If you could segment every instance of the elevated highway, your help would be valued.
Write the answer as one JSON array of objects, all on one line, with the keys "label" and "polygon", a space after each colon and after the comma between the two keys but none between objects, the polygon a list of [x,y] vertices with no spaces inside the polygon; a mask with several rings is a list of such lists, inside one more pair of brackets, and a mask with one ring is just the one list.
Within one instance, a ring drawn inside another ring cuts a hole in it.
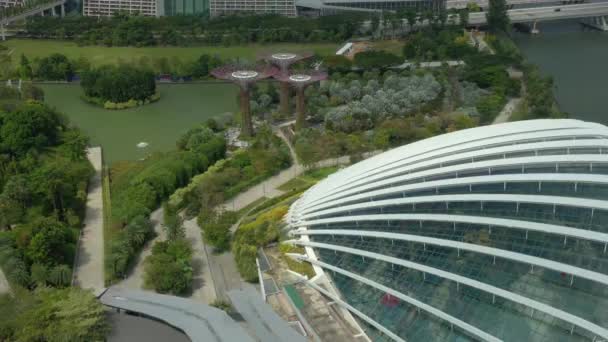
[{"label": "elevated highway", "polygon": [[[586,0],[507,0],[507,5],[510,7],[527,6],[531,7],[541,5],[566,5],[582,3],[589,2]],[[483,9],[487,9],[489,6],[489,0],[446,0],[446,9],[462,9],[466,8],[468,4],[473,3]]]},{"label": "elevated highway", "polygon": [[2,40],[6,40],[5,30],[5,26],[17,21],[23,20],[28,17],[36,15],[45,15],[46,12],[50,12],[51,15],[56,15],[65,16],[65,4],[67,0],[56,0],[41,4],[35,7],[27,9],[20,13],[12,16],[0,18],[0,33]]},{"label": "elevated highway", "polygon": [[[534,23],[538,22],[565,19],[575,19],[603,17],[608,16],[608,2],[601,2],[597,3],[589,3],[569,5],[551,6],[530,8],[512,9],[507,11],[509,17],[512,23]],[[486,12],[469,13],[469,23],[472,25],[481,25],[486,24]]]}]

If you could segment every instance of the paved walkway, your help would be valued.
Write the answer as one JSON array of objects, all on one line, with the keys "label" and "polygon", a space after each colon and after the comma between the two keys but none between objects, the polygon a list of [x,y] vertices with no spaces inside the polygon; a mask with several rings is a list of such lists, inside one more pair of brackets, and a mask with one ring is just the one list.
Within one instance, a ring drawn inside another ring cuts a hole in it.
[{"label": "paved walkway", "polygon": [[90,147],[87,152],[87,156],[94,168],[95,172],[89,183],[86,209],[84,222],[84,226],[81,232],[79,244],[75,262],[73,277],[73,284],[82,288],[91,289],[96,293],[101,291],[104,287],[104,251],[103,228],[103,201],[101,175],[102,169],[102,152],[101,147]]},{"label": "paved walkway", "polygon": [[216,300],[217,296],[216,289],[216,285],[213,280],[209,263],[209,252],[211,249],[205,246],[203,241],[201,228],[197,224],[196,217],[190,220],[184,221],[185,233],[187,239],[192,243],[193,255],[192,266],[193,264],[193,280],[191,298],[198,300],[205,303],[211,303]]},{"label": "paved walkway", "polygon": [[10,291],[10,287],[8,282],[4,274],[0,268],[0,294],[6,293]]},{"label": "paved walkway", "polygon": [[493,124],[503,123],[508,122],[511,116],[519,104],[521,103],[522,99],[520,98],[514,98],[509,100],[503,109],[495,119],[493,122]]}]

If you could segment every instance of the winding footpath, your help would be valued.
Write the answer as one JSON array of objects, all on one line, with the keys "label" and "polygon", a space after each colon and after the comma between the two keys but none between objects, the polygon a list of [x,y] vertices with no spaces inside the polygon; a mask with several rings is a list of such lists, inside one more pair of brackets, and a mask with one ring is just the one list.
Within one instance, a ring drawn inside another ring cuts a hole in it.
[{"label": "winding footpath", "polygon": [[100,293],[104,288],[104,251],[103,228],[103,200],[101,174],[102,172],[102,152],[101,147],[92,147],[87,149],[87,156],[94,169],[94,174],[90,181],[88,189],[87,203],[84,222],[84,226],[81,231],[77,252],[74,264],[73,281],[73,285],[86,289],[91,289],[96,294]]}]

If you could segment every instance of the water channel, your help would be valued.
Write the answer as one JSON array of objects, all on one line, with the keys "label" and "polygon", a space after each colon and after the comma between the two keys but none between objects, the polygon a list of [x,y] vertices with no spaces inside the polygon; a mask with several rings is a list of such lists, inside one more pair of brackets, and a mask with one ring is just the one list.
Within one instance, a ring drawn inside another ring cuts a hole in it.
[{"label": "water channel", "polygon": [[602,32],[584,27],[576,20],[568,21],[544,22],[539,24],[540,34],[534,35],[519,33],[514,34],[515,42],[530,62],[538,65],[543,73],[554,77],[556,99],[561,109],[570,114],[571,118],[608,124],[608,32]]}]

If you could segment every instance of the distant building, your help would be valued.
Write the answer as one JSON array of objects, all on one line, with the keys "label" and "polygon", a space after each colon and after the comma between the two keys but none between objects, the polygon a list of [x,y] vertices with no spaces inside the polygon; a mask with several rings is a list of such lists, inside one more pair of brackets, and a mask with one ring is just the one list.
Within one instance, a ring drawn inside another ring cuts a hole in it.
[{"label": "distant building", "polygon": [[199,14],[206,13],[209,9],[209,0],[158,0],[163,4],[158,9],[160,16],[185,15]]},{"label": "distant building", "polygon": [[295,0],[210,0],[210,15],[213,16],[225,15],[238,13],[257,14],[277,14],[289,17],[294,17],[297,15],[296,10]]},{"label": "distant building", "polygon": [[147,16],[159,16],[158,9],[161,0],[84,0],[83,5],[83,15],[88,16],[111,16],[119,11],[136,14],[137,13]]},{"label": "distant building", "polygon": [[24,0],[0,0],[0,7],[10,7],[21,6],[24,4]]}]

